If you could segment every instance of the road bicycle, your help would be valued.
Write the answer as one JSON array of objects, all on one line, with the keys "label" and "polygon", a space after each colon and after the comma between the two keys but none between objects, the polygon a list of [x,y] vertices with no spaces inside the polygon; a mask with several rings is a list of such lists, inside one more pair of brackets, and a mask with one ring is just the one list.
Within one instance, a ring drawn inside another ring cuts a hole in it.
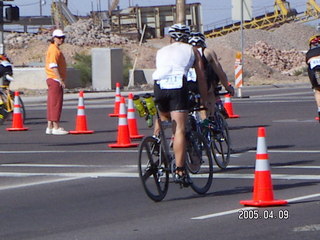
[{"label": "road bicycle", "polygon": [[[168,191],[170,178],[171,182],[175,182],[175,158],[169,143],[172,135],[172,123],[167,121],[161,121],[158,110],[157,111],[156,116],[156,121],[158,121],[160,131],[158,136],[148,136],[143,139],[140,145],[139,152],[138,171],[145,192],[149,198],[156,202],[161,201],[164,199]],[[213,161],[208,142],[202,134],[196,130],[196,120],[193,113],[201,109],[194,107],[189,112],[186,127],[186,138],[187,142],[186,153],[186,161],[185,165],[187,177],[190,181],[190,186],[197,194],[204,194],[210,189],[213,178]],[[166,134],[168,128],[170,133]]]},{"label": "road bicycle", "polygon": [[[12,114],[14,110],[14,96],[15,98],[14,92],[10,90],[9,85],[1,85],[0,88],[0,125],[2,125],[6,119],[8,119],[11,114],[12,116]],[[22,112],[23,122],[24,122],[26,118],[26,113],[24,104],[20,96],[18,96],[20,104],[21,114]]]}]

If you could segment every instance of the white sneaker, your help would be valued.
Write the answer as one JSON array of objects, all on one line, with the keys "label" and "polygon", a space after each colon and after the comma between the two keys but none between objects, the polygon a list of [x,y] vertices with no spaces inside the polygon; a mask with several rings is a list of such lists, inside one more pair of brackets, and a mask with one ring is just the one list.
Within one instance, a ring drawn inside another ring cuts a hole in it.
[{"label": "white sneaker", "polygon": [[46,128],[46,132],[45,133],[49,135],[53,134],[52,133],[52,129],[50,128]]},{"label": "white sneaker", "polygon": [[61,128],[56,129],[52,129],[52,135],[65,135],[69,133],[69,132],[60,127]]}]

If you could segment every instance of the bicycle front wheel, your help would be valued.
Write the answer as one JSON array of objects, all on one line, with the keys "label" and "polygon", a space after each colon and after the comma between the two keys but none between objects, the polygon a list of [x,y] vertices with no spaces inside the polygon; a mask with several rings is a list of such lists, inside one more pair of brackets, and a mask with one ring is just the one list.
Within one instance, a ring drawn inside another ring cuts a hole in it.
[{"label": "bicycle front wheel", "polygon": [[148,197],[157,202],[163,200],[167,193],[168,189],[169,182],[169,178],[168,163],[162,155],[161,150],[161,144],[158,139],[148,136],[142,141],[139,150],[139,161],[138,165],[139,175],[144,189]]},{"label": "bicycle front wheel", "polygon": [[213,162],[209,147],[206,139],[199,132],[192,131],[188,137],[187,152],[186,165],[188,174],[191,180],[191,188],[199,194],[205,194],[210,188],[212,183],[213,173]]},{"label": "bicycle front wheel", "polygon": [[215,133],[214,134],[211,130],[211,140],[210,142],[212,154],[214,157],[214,159],[219,168],[224,169],[226,169],[229,163],[230,159],[230,154],[231,152],[229,131],[227,122],[221,113],[217,112],[215,116],[215,120],[217,128],[217,132]]}]

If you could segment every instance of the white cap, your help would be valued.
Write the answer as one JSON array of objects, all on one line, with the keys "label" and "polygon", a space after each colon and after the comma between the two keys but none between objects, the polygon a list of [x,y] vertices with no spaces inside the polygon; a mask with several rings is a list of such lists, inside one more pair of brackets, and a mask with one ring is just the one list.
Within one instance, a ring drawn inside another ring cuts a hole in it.
[{"label": "white cap", "polygon": [[62,30],[58,29],[57,29],[53,31],[52,36],[53,37],[65,37],[65,35]]}]

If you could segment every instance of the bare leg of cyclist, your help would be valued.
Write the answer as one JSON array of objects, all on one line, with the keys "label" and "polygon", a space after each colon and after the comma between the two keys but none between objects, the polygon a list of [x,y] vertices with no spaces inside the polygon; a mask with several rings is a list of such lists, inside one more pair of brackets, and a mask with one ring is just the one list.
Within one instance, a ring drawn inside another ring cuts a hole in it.
[{"label": "bare leg of cyclist", "polygon": [[319,121],[320,123],[320,90],[316,89],[314,90],[314,94],[316,102],[318,109],[318,113]]},{"label": "bare leg of cyclist", "polygon": [[[170,119],[170,113],[168,112],[169,113],[163,112],[159,112],[161,122],[162,121],[169,121]],[[158,136],[160,131],[158,119],[156,119],[154,126],[154,130],[153,134],[154,136]]]},{"label": "bare leg of cyclist", "polygon": [[[176,166],[177,167],[182,168],[180,169],[184,168],[185,160],[185,152],[186,146],[185,129],[186,119],[188,115],[188,113],[186,112],[174,111],[172,112],[171,113],[171,118],[175,126],[174,127],[174,136],[173,149],[175,154]],[[176,172],[177,174],[182,175],[183,175],[183,171],[181,170]]]}]

